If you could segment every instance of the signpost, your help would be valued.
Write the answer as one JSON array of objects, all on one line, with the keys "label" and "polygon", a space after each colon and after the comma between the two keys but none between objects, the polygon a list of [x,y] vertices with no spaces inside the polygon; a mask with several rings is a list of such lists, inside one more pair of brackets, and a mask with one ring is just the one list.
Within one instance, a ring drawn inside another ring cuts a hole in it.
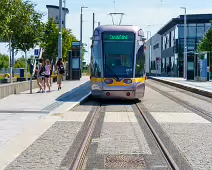
[{"label": "signpost", "polygon": [[39,56],[39,51],[40,53],[39,49],[35,49],[34,52],[35,59],[36,58],[40,57]]}]

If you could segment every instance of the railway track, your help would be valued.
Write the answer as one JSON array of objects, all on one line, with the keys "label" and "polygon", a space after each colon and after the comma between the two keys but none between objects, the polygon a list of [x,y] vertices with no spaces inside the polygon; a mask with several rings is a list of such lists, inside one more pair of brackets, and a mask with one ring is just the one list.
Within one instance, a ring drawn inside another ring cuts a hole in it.
[{"label": "railway track", "polygon": [[[92,136],[96,127],[98,119],[99,119],[100,115],[101,112],[105,112],[101,103],[99,106],[97,106],[94,112],[90,122],[89,127],[87,131],[86,135],[83,141],[77,156],[72,164],[73,166],[70,168],[73,170],[77,170],[86,169],[84,164],[88,150],[92,140]],[[133,102],[133,104],[137,110],[140,114],[140,118],[143,119],[151,134],[155,141],[157,146],[164,158],[167,163],[167,167],[170,167],[167,169],[177,170],[179,169],[177,165],[173,159],[172,158],[162,141],[159,136],[154,129],[150,122],[141,109],[138,104],[137,104]]]},{"label": "railway track", "polygon": [[[150,85],[149,83],[147,84],[146,85],[146,86],[156,91],[170,99],[190,110],[195,113],[203,117],[211,122],[212,122],[212,114],[208,113],[207,111],[200,108],[194,105],[179,98],[169,93],[159,89],[160,88],[154,87],[156,86]],[[203,99],[203,100],[208,102],[208,100],[207,99]],[[196,97],[196,95],[193,95],[193,97]],[[199,98],[198,97],[196,98],[201,99],[203,98]]]}]

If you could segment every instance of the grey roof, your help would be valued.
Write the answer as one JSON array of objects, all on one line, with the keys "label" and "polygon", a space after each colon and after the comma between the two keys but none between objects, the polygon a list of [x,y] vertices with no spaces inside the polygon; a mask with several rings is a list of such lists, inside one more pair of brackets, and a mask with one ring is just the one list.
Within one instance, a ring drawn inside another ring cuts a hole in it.
[{"label": "grey roof", "polygon": [[[212,19],[212,14],[189,14],[185,16],[187,17],[187,23],[209,23]],[[161,35],[163,34],[174,26],[178,24],[183,24],[184,22],[184,15],[181,15],[176,18],[172,18],[169,22],[160,29],[157,33]]]}]

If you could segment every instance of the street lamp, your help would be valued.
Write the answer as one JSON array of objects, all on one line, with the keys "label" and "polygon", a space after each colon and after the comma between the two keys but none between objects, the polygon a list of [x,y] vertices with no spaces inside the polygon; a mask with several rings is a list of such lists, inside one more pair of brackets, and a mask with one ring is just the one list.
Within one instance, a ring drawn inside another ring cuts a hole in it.
[{"label": "street lamp", "polygon": [[[81,9],[80,22],[80,53],[81,67],[82,65],[82,44],[83,46],[82,41],[82,21],[83,23],[82,18],[82,12],[83,8],[89,8],[87,7],[82,6]],[[81,74],[82,76],[82,72],[81,70]]]},{"label": "street lamp", "polygon": [[62,2],[64,1],[60,0],[59,1],[59,30],[58,45],[58,59],[61,58],[62,58]]},{"label": "street lamp", "polygon": [[187,28],[186,23],[187,25],[186,20],[186,7],[180,7],[180,8],[185,10],[184,19],[184,78],[187,79]]},{"label": "street lamp", "polygon": [[150,43],[149,48],[149,75],[151,71],[150,72],[151,68],[151,31],[147,31],[147,38],[148,36],[148,32],[150,34],[150,38],[147,39],[149,40],[150,39],[149,45]]}]

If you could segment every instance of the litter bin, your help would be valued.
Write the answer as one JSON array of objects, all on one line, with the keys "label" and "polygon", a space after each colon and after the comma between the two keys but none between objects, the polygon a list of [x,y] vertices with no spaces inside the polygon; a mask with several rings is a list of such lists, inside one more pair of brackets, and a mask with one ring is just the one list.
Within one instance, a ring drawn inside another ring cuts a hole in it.
[{"label": "litter bin", "polygon": [[20,68],[20,78],[24,78],[24,68]]}]

